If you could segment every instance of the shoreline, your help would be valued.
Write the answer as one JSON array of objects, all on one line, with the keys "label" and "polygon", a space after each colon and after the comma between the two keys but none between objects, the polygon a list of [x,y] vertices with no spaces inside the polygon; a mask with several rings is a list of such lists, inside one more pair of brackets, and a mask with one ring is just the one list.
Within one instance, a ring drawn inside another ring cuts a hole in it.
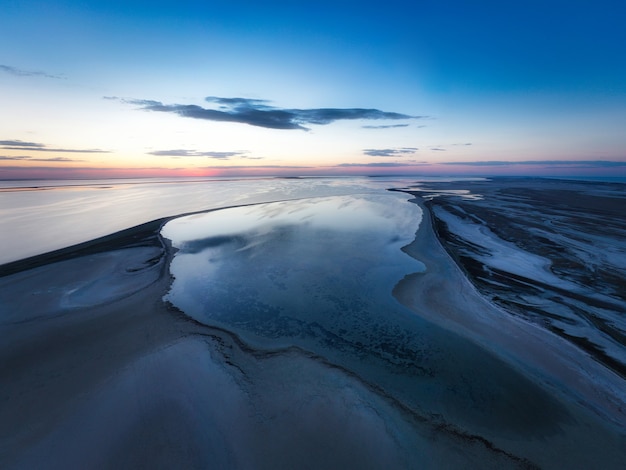
[{"label": "shoreline", "polygon": [[164,247],[159,235],[161,227],[168,221],[176,217],[169,217],[155,220],[113,233],[108,235],[60,249],[10,262],[0,265],[0,278],[57,262],[70,260],[84,256],[101,253],[116,249],[144,246]]},{"label": "shoreline", "polygon": [[165,239],[159,234],[162,228],[168,221],[188,216],[241,207],[252,206],[265,203],[261,202],[208,209],[183,213],[171,216],[159,218],[90,240],[55,250],[9,262],[0,265],[0,278],[61,261],[65,261],[89,255],[101,253],[122,248],[129,248],[143,246],[152,246],[165,248]]}]

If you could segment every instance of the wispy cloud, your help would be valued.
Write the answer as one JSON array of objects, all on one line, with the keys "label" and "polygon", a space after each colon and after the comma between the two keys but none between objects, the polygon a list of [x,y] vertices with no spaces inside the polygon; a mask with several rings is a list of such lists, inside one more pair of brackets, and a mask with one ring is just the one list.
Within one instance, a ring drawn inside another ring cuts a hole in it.
[{"label": "wispy cloud", "polygon": [[431,148],[430,149],[430,150],[435,151],[446,151],[446,149],[442,147],[433,147]]},{"label": "wispy cloud", "polygon": [[72,159],[65,157],[41,158],[34,158],[30,156],[0,156],[0,160],[11,161],[20,161],[43,162],[81,162],[85,160]]},{"label": "wispy cloud", "polygon": [[[221,122],[232,122],[273,129],[292,130],[309,130],[308,125],[325,125],[342,120],[402,120],[417,119],[424,116],[414,116],[393,112],[382,111],[377,109],[355,108],[324,108],[296,109],[280,108],[269,105],[267,100],[240,98],[229,98],[209,96],[204,101],[215,105],[216,109],[206,108],[192,104],[165,104],[159,101],[134,99],[119,99],[122,102],[139,106],[141,110],[171,113],[184,117]],[[105,97],[105,99],[118,99],[114,97]]]},{"label": "wispy cloud", "polygon": [[397,148],[377,149],[364,149],[363,151],[364,155],[375,157],[394,157],[412,155],[420,149],[413,147],[401,147]]},{"label": "wispy cloud", "polygon": [[98,149],[78,149],[56,148],[50,148],[45,145],[40,143],[26,142],[19,140],[2,140],[0,143],[0,149],[5,150],[35,151],[42,152],[72,153],[110,153],[109,151]]},{"label": "wispy cloud", "polygon": [[148,154],[156,156],[167,156],[180,158],[181,157],[204,157],[216,159],[228,159],[232,157],[242,157],[246,158],[246,151],[203,151],[184,149],[173,149],[171,150],[161,150],[149,152]]},{"label": "wispy cloud", "polygon": [[315,167],[306,166],[280,165],[222,165],[218,166],[213,166],[201,167],[207,169],[214,169],[218,170],[227,169],[242,169],[246,170],[265,169],[309,169]]},{"label": "wispy cloud", "polygon": [[407,127],[410,125],[405,123],[406,124],[402,124],[382,125],[367,125],[361,126],[362,128],[367,129],[381,129],[400,128]]},{"label": "wispy cloud", "polygon": [[27,148],[15,146],[4,146],[0,148],[0,149],[7,150],[21,150],[36,151],[47,152],[70,153],[110,153],[110,151],[98,149],[76,149],[54,148],[46,148],[48,147],[40,148]]},{"label": "wispy cloud", "polygon": [[416,166],[420,165],[416,163],[412,163],[390,162],[374,162],[370,163],[343,163],[335,165],[337,167],[404,167]]},{"label": "wispy cloud", "polygon": [[525,161],[483,161],[461,162],[443,162],[442,165],[472,166],[476,167],[497,166],[539,166],[562,167],[598,168],[626,167],[626,161],[585,160],[575,161],[577,160],[529,160]]},{"label": "wispy cloud", "polygon": [[23,77],[41,77],[55,79],[63,79],[64,77],[47,73],[42,71],[38,71],[26,70],[11,66],[2,64],[0,64],[0,70],[11,75]]}]

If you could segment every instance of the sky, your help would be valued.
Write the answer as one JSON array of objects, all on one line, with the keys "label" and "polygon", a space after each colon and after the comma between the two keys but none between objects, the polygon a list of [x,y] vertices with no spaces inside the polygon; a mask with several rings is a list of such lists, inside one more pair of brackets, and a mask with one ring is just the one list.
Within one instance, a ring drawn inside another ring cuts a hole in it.
[{"label": "sky", "polygon": [[437,1],[262,1],[4,0],[0,20],[0,179],[274,175],[495,175],[626,176],[626,3],[617,0]]}]

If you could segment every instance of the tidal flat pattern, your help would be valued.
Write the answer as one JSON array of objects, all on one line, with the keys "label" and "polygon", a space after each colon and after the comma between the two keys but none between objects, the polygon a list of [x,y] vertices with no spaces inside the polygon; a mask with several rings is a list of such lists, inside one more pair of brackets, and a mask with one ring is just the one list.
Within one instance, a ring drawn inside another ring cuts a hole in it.
[{"label": "tidal flat pattern", "polygon": [[416,194],[426,199],[434,215],[436,229],[445,247],[484,295],[509,312],[539,325],[577,345],[600,362],[626,378],[626,184],[617,183],[581,182],[557,180],[523,179],[500,179],[489,181],[435,183],[421,185]]}]

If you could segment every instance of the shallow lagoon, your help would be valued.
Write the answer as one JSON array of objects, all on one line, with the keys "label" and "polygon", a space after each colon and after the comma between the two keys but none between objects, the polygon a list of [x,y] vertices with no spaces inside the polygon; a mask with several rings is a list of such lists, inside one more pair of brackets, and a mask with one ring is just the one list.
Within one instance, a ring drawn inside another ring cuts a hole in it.
[{"label": "shallow lagoon", "polygon": [[398,308],[391,294],[394,285],[406,274],[425,269],[422,264],[400,250],[411,242],[419,225],[421,210],[416,205],[407,203],[408,195],[390,194],[385,196],[362,195],[312,199],[242,207],[176,219],[165,225],[161,234],[171,240],[177,251],[170,268],[175,280],[166,299],[201,323],[214,322],[237,325],[254,336],[275,338],[301,336],[304,324],[318,323],[323,326],[330,320],[338,329],[354,331],[357,321],[370,320]]}]

